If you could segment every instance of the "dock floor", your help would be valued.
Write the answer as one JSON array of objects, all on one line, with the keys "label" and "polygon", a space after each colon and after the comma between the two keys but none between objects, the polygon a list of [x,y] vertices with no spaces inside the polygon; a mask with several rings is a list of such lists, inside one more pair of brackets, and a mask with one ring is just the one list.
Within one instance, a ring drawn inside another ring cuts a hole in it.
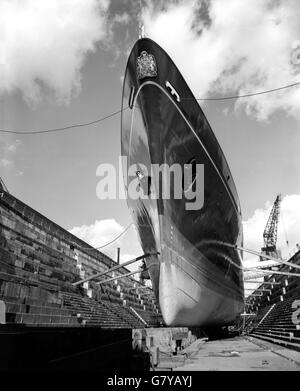
[{"label": "dock floor", "polygon": [[198,349],[189,357],[180,362],[179,357],[175,356],[173,360],[161,362],[161,367],[175,371],[300,371],[300,352],[295,351],[270,343],[255,338],[247,337],[236,337],[234,338],[210,341],[198,345]]}]

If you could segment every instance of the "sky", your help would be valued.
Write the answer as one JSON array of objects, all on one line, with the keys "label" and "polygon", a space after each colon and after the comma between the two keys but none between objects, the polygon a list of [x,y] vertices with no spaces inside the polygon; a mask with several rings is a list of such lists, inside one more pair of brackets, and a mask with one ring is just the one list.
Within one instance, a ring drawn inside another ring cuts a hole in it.
[{"label": "sky", "polygon": [[[300,81],[300,4],[298,0],[211,0],[143,1],[141,10],[140,1],[112,0],[0,0],[0,128],[14,130],[40,130],[92,121],[120,109],[123,77],[129,52],[138,37],[138,18],[144,22],[146,36],[155,40],[166,50],[177,65],[197,98],[238,95],[272,89]],[[58,133],[34,135],[0,133],[0,176],[12,194],[60,225],[95,246],[101,246],[120,234],[132,221],[125,200],[99,200],[95,191],[100,178],[96,176],[97,167],[103,163],[111,163],[117,167],[120,154],[120,115],[92,126],[81,127]],[[262,234],[273,203],[278,193],[282,194],[281,214],[278,236],[278,245],[286,258],[293,253],[300,238],[300,86],[269,94],[235,100],[200,102],[202,107],[226,156],[236,184],[242,207],[245,247],[259,251],[263,244]],[[120,245],[122,262],[142,254],[135,228],[131,226],[124,237],[102,251],[116,259],[116,248]],[[245,253],[245,265],[256,263],[257,258]]]}]

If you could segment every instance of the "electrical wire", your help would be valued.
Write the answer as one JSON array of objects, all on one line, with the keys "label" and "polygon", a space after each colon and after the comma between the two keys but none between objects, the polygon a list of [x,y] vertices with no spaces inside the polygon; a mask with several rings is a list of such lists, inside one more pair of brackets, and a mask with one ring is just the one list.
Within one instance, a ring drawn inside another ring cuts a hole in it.
[{"label": "electrical wire", "polygon": [[[268,90],[261,91],[259,92],[249,93],[241,95],[237,95],[224,97],[214,98],[196,98],[197,101],[219,101],[232,100],[234,99],[245,98],[260,95],[271,93],[282,90],[294,87],[300,85],[300,81],[295,83],[276,88]],[[191,100],[194,98],[182,98],[182,100]]]},{"label": "electrical wire", "polygon": [[108,115],[86,123],[75,124],[62,127],[46,129],[42,130],[27,130],[23,131],[17,130],[19,131],[12,130],[0,129],[1,134],[2,133],[7,133],[23,135],[30,135],[37,134],[52,133],[57,132],[64,131],[76,128],[89,126],[103,121],[119,114],[127,109],[129,107],[125,107]]},{"label": "electrical wire", "polygon": [[[6,133],[22,135],[47,134],[57,132],[65,131],[76,128],[89,126],[103,121],[119,114],[124,111],[128,109],[128,107],[125,107],[108,115],[86,123],[74,124],[62,127],[53,128],[41,130],[16,130],[0,129],[0,133]],[[196,98],[197,101],[223,101],[244,98],[266,94],[294,87],[300,85],[300,81],[292,84],[287,85],[273,89],[252,93],[245,94],[241,95],[227,96],[216,98]],[[195,98],[180,98],[183,100],[192,100]]]},{"label": "electrical wire", "polygon": [[133,222],[131,222],[119,235],[109,242],[105,244],[98,247],[83,247],[76,245],[78,244],[73,243],[73,246],[80,249],[81,250],[98,250],[108,246],[116,241],[122,236],[126,233],[133,224]]}]

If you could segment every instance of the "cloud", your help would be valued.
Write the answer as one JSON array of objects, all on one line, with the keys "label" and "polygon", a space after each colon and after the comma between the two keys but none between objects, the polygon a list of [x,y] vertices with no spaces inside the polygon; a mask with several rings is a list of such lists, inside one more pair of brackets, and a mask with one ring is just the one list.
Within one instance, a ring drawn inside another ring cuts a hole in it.
[{"label": "cloud", "polygon": [[[295,194],[293,195],[287,195],[282,199],[279,219],[277,243],[277,249],[281,250],[282,256],[288,258],[297,251],[296,244],[300,244],[300,195]],[[244,247],[253,250],[260,252],[263,245],[263,233],[274,202],[267,201],[264,208],[255,210],[254,214],[247,220],[243,222],[244,234]],[[259,262],[258,258],[252,255],[244,252],[244,266],[255,267]],[[249,295],[253,289],[260,285],[245,283],[245,288],[250,289],[246,291],[246,295]],[[249,277],[257,272],[245,272],[245,275]],[[286,241],[288,240],[289,244],[288,247]],[[255,278],[251,278],[252,281]]]},{"label": "cloud", "polygon": [[9,167],[13,165],[13,161],[5,158],[1,158],[0,162],[0,166],[1,168],[5,167]]},{"label": "cloud", "polygon": [[4,137],[0,136],[0,157],[1,155],[0,164],[0,168],[5,169],[11,169],[15,164],[15,155],[17,151],[21,144],[21,141],[17,139],[17,140],[6,139],[6,137]]},{"label": "cloud", "polygon": [[[182,72],[197,98],[212,95],[242,94],[259,91],[267,90],[300,81],[300,2],[296,0],[214,0],[208,1],[180,0],[175,2],[150,4],[143,10],[143,19],[147,36],[158,42],[171,56]],[[236,100],[235,109],[244,110],[248,115],[260,120],[267,120],[276,110],[283,110],[289,115],[300,119],[300,88],[292,88],[275,93]]]},{"label": "cloud", "polygon": [[95,247],[99,247],[109,242],[123,232],[124,228],[114,219],[108,219],[104,220],[96,220],[94,224],[88,225],[84,225],[72,228],[70,231],[71,233],[85,241],[89,244]]},{"label": "cloud", "polygon": [[[278,227],[277,248],[281,250],[283,257],[289,258],[289,256],[295,252],[297,243],[300,244],[300,194],[295,194],[293,195],[286,195],[282,200],[280,210],[279,223]],[[268,218],[270,214],[273,203],[268,201],[264,208],[255,210],[253,216],[243,222],[244,234],[244,247],[260,252],[263,245],[263,232],[267,223]],[[244,257],[245,265],[252,265],[257,262],[258,258],[244,252]],[[286,240],[290,244],[287,246]]]},{"label": "cloud", "polygon": [[113,23],[120,24],[122,24],[127,25],[130,21],[130,15],[127,13],[125,12],[121,14],[116,14],[113,19]]},{"label": "cloud", "polygon": [[59,103],[66,103],[81,90],[81,71],[88,54],[95,51],[97,42],[105,39],[107,30],[106,19],[106,14],[109,4],[109,0],[20,0],[12,0],[8,1],[2,0],[0,4],[0,51],[1,55],[0,80],[0,93],[11,93],[15,91],[21,91],[24,99],[31,104],[36,104],[44,94],[53,95]]},{"label": "cloud", "polygon": [[[100,247],[114,240],[119,235],[123,233],[126,228],[121,225],[114,219],[107,219],[103,220],[96,220],[92,225],[84,225],[72,228],[68,231],[94,247]],[[111,244],[99,250],[110,257],[115,260],[117,255],[117,248],[119,247],[122,249],[121,254],[121,262],[124,262],[134,258],[141,254],[141,252],[135,255],[127,253],[128,249],[134,249],[135,252],[140,250],[134,245],[135,237],[135,233],[132,225],[122,236]]]},{"label": "cloud", "polygon": [[16,152],[18,148],[21,144],[21,141],[17,139],[18,140],[16,140],[12,143],[7,145],[7,151],[12,153],[16,153]]}]

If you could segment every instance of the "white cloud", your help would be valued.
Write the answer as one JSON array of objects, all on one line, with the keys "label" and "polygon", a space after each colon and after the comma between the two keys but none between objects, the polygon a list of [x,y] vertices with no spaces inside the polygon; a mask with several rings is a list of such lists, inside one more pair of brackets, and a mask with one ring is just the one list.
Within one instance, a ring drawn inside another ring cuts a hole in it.
[{"label": "white cloud", "polygon": [[92,224],[88,226],[84,225],[77,227],[72,228],[70,231],[71,233],[85,241],[94,247],[98,247],[102,246],[111,241],[115,238],[120,234],[121,234],[124,229],[115,219],[107,219],[105,220],[97,220]]},{"label": "white cloud", "polygon": [[1,155],[0,164],[0,168],[9,170],[13,167],[15,166],[15,159],[17,150],[21,145],[22,144],[20,140],[16,139],[17,140],[12,140],[10,136],[7,140],[6,136],[1,136],[0,134],[0,157]]},{"label": "white cloud", "polygon": [[[286,195],[283,199],[281,204],[278,229],[277,248],[281,250],[282,256],[288,259],[296,250],[296,243],[300,244],[300,195],[294,194],[296,195]],[[270,214],[273,203],[268,201],[264,208],[255,210],[254,215],[247,220],[243,222],[244,234],[244,247],[253,250],[260,252],[263,245],[263,232],[267,223],[268,218]],[[259,262],[258,257],[252,255],[248,253],[244,252],[244,266],[255,267]],[[257,285],[249,283],[245,283],[245,288],[253,290]],[[245,272],[245,275],[249,277],[255,275],[255,271],[251,272]],[[245,295],[249,295],[251,291],[247,290]],[[285,244],[288,239],[289,245]],[[249,278],[252,280],[255,278]]]},{"label": "white cloud", "polygon": [[[136,250],[136,246],[133,245],[133,239],[135,234],[132,226],[123,234],[125,228],[114,219],[106,219],[104,220],[96,220],[92,225],[84,225],[72,228],[70,232],[94,247],[100,247],[112,241],[114,242],[99,250],[113,259],[116,260],[117,254],[117,248],[121,247],[121,254],[120,259],[122,263],[136,257],[142,253],[139,253],[134,255],[125,252],[129,248]],[[122,234],[119,239],[113,240]]]},{"label": "white cloud", "polygon": [[[293,63],[292,59],[298,58],[295,54],[299,47],[294,43],[300,39],[300,2],[296,0],[226,0],[199,1],[195,0],[182,0],[159,6],[148,5],[144,10],[143,15],[146,34],[160,44],[171,56],[182,72],[188,83],[197,97],[204,97],[210,93],[214,95],[241,94],[271,89],[296,82],[300,80],[300,60]],[[244,109],[248,115],[252,115],[259,120],[265,120],[277,110],[283,110],[288,114],[300,119],[300,88],[296,87],[272,94],[262,95],[236,101],[236,109]]]},{"label": "white cloud", "polygon": [[[279,223],[278,227],[277,248],[281,250],[282,256],[288,258],[290,254],[294,254],[296,247],[296,243],[300,244],[300,195],[296,194],[292,195],[286,195],[282,200],[280,210]],[[271,211],[273,201],[271,202],[267,202],[264,208],[255,210],[254,215],[247,220],[243,222],[244,234],[244,247],[253,250],[260,252],[263,245],[263,232],[267,223],[267,221]],[[257,257],[246,253],[244,253],[244,257],[245,265],[252,265],[257,262]],[[287,246],[286,242],[288,239],[289,245]]]},{"label": "white cloud", "polygon": [[1,168],[10,167],[13,165],[13,161],[5,158],[2,158],[0,161],[0,166]]},{"label": "white cloud", "polygon": [[21,141],[17,139],[18,140],[16,140],[12,143],[7,145],[7,151],[12,153],[16,153],[17,149],[21,144]]},{"label": "white cloud", "polygon": [[36,104],[46,92],[51,92],[60,103],[69,101],[72,95],[79,93],[81,86],[81,70],[85,61],[87,54],[94,51],[96,43],[106,38],[106,13],[110,0],[12,0],[8,1],[2,0],[0,4],[0,44],[1,60],[3,64],[0,68],[0,93],[20,90],[25,100],[32,104]]},{"label": "white cloud", "polygon": [[125,25],[129,23],[130,19],[130,17],[128,13],[124,12],[125,13],[115,15],[114,19],[113,17],[113,22],[119,24],[123,24]]}]

